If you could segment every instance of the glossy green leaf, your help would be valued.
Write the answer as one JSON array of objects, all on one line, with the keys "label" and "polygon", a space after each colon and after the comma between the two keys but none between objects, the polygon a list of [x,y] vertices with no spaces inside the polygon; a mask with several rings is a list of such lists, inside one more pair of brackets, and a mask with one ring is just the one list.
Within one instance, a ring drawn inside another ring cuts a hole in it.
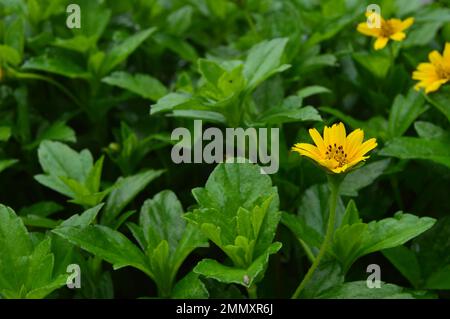
[{"label": "glossy green leaf", "polygon": [[126,177],[117,181],[115,189],[111,193],[108,198],[104,214],[102,216],[102,223],[110,225],[114,221],[125,207],[152,181],[161,175],[165,171],[159,170],[147,170],[147,171],[131,176]]},{"label": "glossy green leaf", "polygon": [[424,100],[422,96],[417,92],[415,90],[411,89],[406,97],[402,95],[398,95],[395,99],[390,112],[388,124],[389,133],[391,138],[396,137],[402,136],[406,132],[409,127],[415,120],[419,116],[427,109],[424,104]]},{"label": "glossy green leaf", "polygon": [[269,257],[271,254],[275,254],[281,247],[281,243],[276,242],[269,246],[269,249],[260,256],[246,269],[241,269],[224,265],[212,259],[204,259],[194,268],[194,272],[203,276],[214,279],[220,282],[227,283],[234,283],[249,287],[259,279],[262,273],[266,269]]},{"label": "glossy green leaf", "polygon": [[117,71],[106,77],[101,80],[110,85],[119,87],[130,91],[150,100],[156,101],[162,97],[167,94],[167,89],[160,81],[155,78],[145,74],[132,74],[120,71]]},{"label": "glossy green leaf", "polygon": [[290,66],[282,63],[282,56],[287,42],[287,38],[280,38],[262,42],[252,47],[247,57],[244,68],[244,74],[248,82],[249,89],[253,89],[262,82],[275,73],[281,72]]},{"label": "glossy green leaf", "polygon": [[109,51],[106,54],[101,66],[100,75],[106,75],[122,62],[142,44],[151,34],[155,32],[156,28],[148,28],[150,29],[143,30],[129,37],[121,43],[115,46]]},{"label": "glossy green leaf", "polygon": [[408,137],[398,137],[388,142],[384,148],[380,152],[381,155],[396,157],[402,159],[419,159],[428,160],[450,167],[450,149],[447,144],[439,141],[420,138]]}]

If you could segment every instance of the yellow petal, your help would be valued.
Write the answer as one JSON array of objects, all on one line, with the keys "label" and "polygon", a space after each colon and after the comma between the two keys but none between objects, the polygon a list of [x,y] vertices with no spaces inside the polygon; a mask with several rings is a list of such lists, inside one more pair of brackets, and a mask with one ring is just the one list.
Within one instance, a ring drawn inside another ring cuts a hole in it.
[{"label": "yellow petal", "polygon": [[329,145],[334,146],[332,145],[336,143],[336,126],[338,125],[334,124],[329,128],[328,133],[329,131]]},{"label": "yellow petal", "polygon": [[404,32],[397,32],[390,36],[390,40],[391,39],[395,41],[401,41],[405,39],[406,35]]},{"label": "yellow petal", "polygon": [[362,157],[358,157],[352,160],[352,161],[347,164],[348,168],[350,168],[354,166],[360,162],[368,158],[369,158],[369,156],[366,156]]},{"label": "yellow petal", "polygon": [[356,129],[350,133],[347,138],[347,142],[346,151],[348,158],[351,158],[361,145],[364,138],[364,132],[360,129]]},{"label": "yellow petal", "polygon": [[324,129],[324,141],[326,148],[329,145],[331,145],[331,128],[330,128],[327,126],[325,126]]},{"label": "yellow petal", "polygon": [[450,60],[450,44],[448,41],[445,45],[444,52],[443,51],[443,56],[445,60]]},{"label": "yellow petal", "polygon": [[338,125],[338,135],[340,144],[343,145],[345,143],[347,134],[346,133],[345,125],[341,122]]},{"label": "yellow petal", "polygon": [[412,17],[406,19],[401,23],[401,27],[400,31],[402,31],[410,27],[414,22],[414,18]]},{"label": "yellow petal", "polygon": [[304,143],[299,143],[292,147],[292,151],[298,152],[298,153],[302,155],[310,158],[317,162],[319,162],[322,160],[320,156],[312,149],[308,149],[303,147],[306,145],[310,145],[308,146],[315,147],[311,145]]},{"label": "yellow petal", "polygon": [[428,56],[431,63],[436,66],[436,65],[440,65],[442,61],[442,57],[440,53],[437,51],[435,50],[428,54],[430,55]]},{"label": "yellow petal", "polygon": [[316,146],[306,143],[296,143],[292,149],[292,150],[300,152],[306,152],[310,153],[315,156],[319,158],[320,158],[320,154],[319,150]]},{"label": "yellow petal", "polygon": [[366,22],[362,23],[359,23],[357,27],[357,31],[365,35],[374,37],[378,37],[380,33],[380,29],[376,28],[370,28]]},{"label": "yellow petal", "polygon": [[440,79],[442,80],[437,80],[429,84],[425,87],[425,93],[427,94],[431,92],[437,91],[440,87],[440,86],[448,81],[447,79]]},{"label": "yellow petal", "polygon": [[341,173],[345,171],[346,169],[347,171],[348,165],[346,164],[342,165],[344,166],[333,168],[335,169],[330,169],[335,173]]},{"label": "yellow petal", "polygon": [[362,144],[353,157],[348,160],[351,162],[355,160],[355,159],[363,156],[368,152],[373,149],[377,146],[376,140],[375,138],[371,138]]},{"label": "yellow petal", "polygon": [[337,124],[333,124],[332,129],[332,135],[333,137],[331,142],[332,145],[336,144],[337,146],[341,145],[344,146],[346,141],[346,132],[344,124],[341,122]]},{"label": "yellow petal", "polygon": [[389,39],[385,37],[378,37],[374,44],[374,48],[375,50],[379,50],[384,48],[388,42]]},{"label": "yellow petal", "polygon": [[322,154],[326,152],[326,147],[324,141],[318,131],[314,128],[310,129],[309,128],[309,133],[314,142],[317,146],[319,150]]}]

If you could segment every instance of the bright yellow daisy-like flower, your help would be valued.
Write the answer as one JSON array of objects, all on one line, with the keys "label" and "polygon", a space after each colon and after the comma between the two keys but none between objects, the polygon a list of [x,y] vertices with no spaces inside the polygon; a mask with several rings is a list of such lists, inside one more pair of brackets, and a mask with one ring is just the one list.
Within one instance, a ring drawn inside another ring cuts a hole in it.
[{"label": "bright yellow daisy-like flower", "polygon": [[[383,49],[387,44],[389,40],[399,41],[403,41],[406,37],[404,30],[408,29],[414,22],[414,18],[411,17],[404,20],[397,19],[393,19],[385,20],[379,15],[375,13],[367,13],[371,23],[370,27],[367,22],[358,24],[357,29],[362,34],[376,38],[374,45],[374,49],[377,50]],[[375,26],[375,22],[378,18],[380,22],[379,27]]]},{"label": "bright yellow daisy-like flower", "polygon": [[292,150],[310,158],[333,173],[343,173],[370,156],[363,156],[377,146],[376,139],[372,138],[364,142],[364,132],[360,129],[356,129],[347,136],[345,127],[343,123],[335,124],[330,127],[325,126],[324,131],[323,138],[316,129],[310,129],[309,133],[314,141],[315,145],[304,143],[298,143],[293,146]]},{"label": "bright yellow daisy-like flower", "polygon": [[425,88],[425,93],[433,92],[439,89],[441,85],[445,84],[446,82],[450,81],[450,43],[446,43],[444,51],[442,56],[438,51],[432,51],[429,55],[429,61],[432,63],[420,63],[418,66],[416,71],[414,71],[412,76],[414,80],[419,80],[420,82],[415,85],[415,89],[418,90],[421,88]]}]

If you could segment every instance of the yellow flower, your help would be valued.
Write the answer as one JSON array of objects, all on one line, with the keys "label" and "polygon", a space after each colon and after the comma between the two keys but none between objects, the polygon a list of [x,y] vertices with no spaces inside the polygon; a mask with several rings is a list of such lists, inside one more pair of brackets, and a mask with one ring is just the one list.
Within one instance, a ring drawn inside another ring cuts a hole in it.
[{"label": "yellow flower", "polygon": [[[367,22],[361,23],[357,25],[357,31],[365,35],[377,38],[374,44],[374,49],[377,50],[383,49],[387,44],[390,39],[396,41],[403,41],[407,35],[403,31],[410,27],[414,23],[414,18],[411,17],[404,20],[397,19],[393,19],[385,20],[379,15],[375,13],[366,13],[366,14],[372,22],[372,26],[369,26]],[[376,27],[375,22],[378,17],[380,22],[379,27]]]},{"label": "yellow flower", "polygon": [[438,51],[432,51],[429,55],[429,61],[432,63],[420,63],[418,66],[416,71],[414,71],[412,76],[414,80],[419,80],[420,82],[415,85],[415,89],[418,90],[421,88],[425,88],[425,93],[432,92],[438,90],[441,85],[446,83],[446,82],[450,81],[450,43],[446,43],[444,51],[442,56]]},{"label": "yellow flower", "polygon": [[305,143],[298,143],[293,146],[292,150],[297,152],[312,159],[325,168],[334,173],[341,173],[346,171],[355,165],[369,157],[364,155],[377,146],[376,139],[372,138],[363,143],[364,133],[360,128],[355,130],[347,136],[343,122],[338,124],[334,124],[330,127],[325,126],[324,131],[323,138],[316,129],[310,129],[309,133],[316,145]]}]

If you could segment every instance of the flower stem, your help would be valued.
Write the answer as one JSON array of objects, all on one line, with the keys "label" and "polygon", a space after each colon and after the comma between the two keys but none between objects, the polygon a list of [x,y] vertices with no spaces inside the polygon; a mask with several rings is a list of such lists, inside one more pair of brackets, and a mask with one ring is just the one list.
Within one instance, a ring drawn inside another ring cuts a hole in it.
[{"label": "flower stem", "polygon": [[335,175],[330,175],[328,176],[330,191],[330,196],[329,205],[330,209],[329,214],[327,227],[324,240],[321,246],[318,254],[313,263],[309,269],[307,273],[297,288],[291,298],[295,299],[299,298],[300,294],[311,279],[314,273],[318,267],[328,248],[334,231],[336,210],[337,201],[339,193],[339,188],[342,178],[338,177]]}]

